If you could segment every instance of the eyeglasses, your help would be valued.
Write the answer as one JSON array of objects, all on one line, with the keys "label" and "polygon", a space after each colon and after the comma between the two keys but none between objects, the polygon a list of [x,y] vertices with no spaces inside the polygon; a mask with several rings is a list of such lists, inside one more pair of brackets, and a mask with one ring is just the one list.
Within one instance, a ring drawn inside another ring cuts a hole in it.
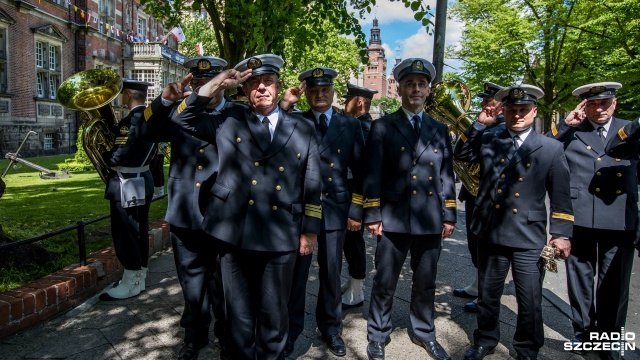
[{"label": "eyeglasses", "polygon": [[422,90],[428,88],[428,83],[426,82],[417,82],[417,83],[410,81],[407,82],[400,85],[406,88],[412,89],[416,87],[416,86],[420,89]]}]

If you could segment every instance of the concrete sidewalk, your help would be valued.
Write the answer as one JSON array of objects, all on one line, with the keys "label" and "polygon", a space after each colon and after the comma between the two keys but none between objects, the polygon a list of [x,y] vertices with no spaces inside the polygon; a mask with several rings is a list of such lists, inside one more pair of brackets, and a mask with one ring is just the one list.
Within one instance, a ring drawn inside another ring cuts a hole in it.
[{"label": "concrete sidewalk", "polygon": [[[183,300],[174,265],[172,252],[168,250],[155,256],[150,263],[146,292],[136,298],[114,302],[99,302],[96,296],[76,308],[43,324],[3,339],[0,343],[0,359],[176,359],[184,334],[179,323]],[[463,305],[468,300],[452,297],[452,290],[467,284],[475,275],[467,249],[464,230],[464,211],[459,211],[459,223],[452,237],[445,240],[438,268],[436,299],[437,317],[436,321],[437,339],[454,359],[462,359],[472,340],[472,334],[476,324],[475,315],[463,312]],[[548,273],[545,279],[543,306],[545,329],[545,344],[540,353],[539,359],[584,359],[563,349],[563,343],[572,336],[563,263],[559,266],[559,274]],[[392,320],[395,328],[391,336],[391,342],[386,348],[387,359],[428,359],[425,350],[409,341],[408,333],[410,328],[409,305],[412,273],[407,259],[399,281],[392,314]],[[373,271],[372,263],[376,239],[367,237],[368,268],[370,275],[365,282],[366,300],[363,307],[345,311],[343,337],[347,345],[347,359],[366,359],[366,324]],[[317,333],[314,316],[318,283],[318,269],[314,259],[307,288],[306,328],[298,340],[291,358],[306,359],[327,359],[336,358],[329,352]],[[502,302],[501,317],[502,337],[496,353],[486,359],[508,359],[516,355],[511,346],[516,318],[515,288],[512,279],[508,277]],[[639,335],[638,318],[638,280],[633,276],[627,330]],[[210,346],[201,352],[200,359],[217,359],[220,354],[212,331]],[[638,350],[632,353],[627,350],[624,359],[640,359]],[[583,358],[598,359],[597,355],[592,353]]]}]

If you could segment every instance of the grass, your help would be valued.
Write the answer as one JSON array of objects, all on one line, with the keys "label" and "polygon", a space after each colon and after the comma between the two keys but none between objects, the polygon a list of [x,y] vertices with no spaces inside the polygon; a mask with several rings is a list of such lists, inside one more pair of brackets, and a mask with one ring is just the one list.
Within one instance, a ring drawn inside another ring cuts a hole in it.
[{"label": "grass", "polygon": [[[109,213],[109,202],[103,197],[105,185],[96,171],[72,172],[67,179],[40,179],[38,171],[22,164],[16,169],[12,168],[3,179],[6,184],[6,190],[0,201],[0,224],[6,236],[14,240],[23,240],[75,224],[81,220],[89,220]],[[77,232],[74,230],[36,243],[52,255],[51,260],[41,263],[32,262],[18,268],[5,264],[0,264],[0,292],[18,287],[25,283],[49,274],[66,266],[80,262],[77,241]],[[106,219],[86,227],[85,231],[88,255],[112,243],[110,232],[110,220]],[[55,171],[72,155],[58,155],[54,156],[25,159],[36,164]],[[167,198],[152,203],[149,218],[150,223],[163,218],[166,210]],[[10,161],[2,159],[0,163],[0,174],[5,170]],[[168,166],[165,165],[165,177],[168,173]]]}]

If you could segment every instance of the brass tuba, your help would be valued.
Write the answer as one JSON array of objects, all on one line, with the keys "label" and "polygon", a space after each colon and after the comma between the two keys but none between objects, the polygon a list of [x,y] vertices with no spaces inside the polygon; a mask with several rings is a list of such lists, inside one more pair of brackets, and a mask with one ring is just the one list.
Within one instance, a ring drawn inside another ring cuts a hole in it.
[{"label": "brass tuba", "polygon": [[119,75],[114,71],[106,69],[93,69],[80,72],[66,79],[60,86],[58,90],[58,98],[60,103],[69,109],[83,111],[81,115],[82,123],[82,144],[87,155],[102,179],[106,183],[109,168],[102,158],[101,154],[111,149],[115,143],[117,120],[111,103],[120,93],[123,82]]},{"label": "brass tuba", "polygon": [[[453,145],[466,129],[473,124],[474,120],[468,117],[469,113],[467,112],[471,103],[471,97],[469,88],[462,82],[454,80],[447,80],[434,84],[431,89],[431,94],[424,106],[425,112],[435,119],[447,125],[451,135]],[[479,185],[480,168],[479,164],[475,164],[454,160],[454,170],[470,193],[477,197]]]}]

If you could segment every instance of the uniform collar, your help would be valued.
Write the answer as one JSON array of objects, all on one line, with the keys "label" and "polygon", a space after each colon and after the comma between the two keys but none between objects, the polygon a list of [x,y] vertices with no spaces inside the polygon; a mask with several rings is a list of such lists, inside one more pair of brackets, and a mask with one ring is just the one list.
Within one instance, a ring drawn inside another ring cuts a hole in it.
[{"label": "uniform collar", "polygon": [[312,109],[311,110],[316,120],[316,122],[318,122],[321,114],[325,114],[326,118],[327,116],[327,121],[330,121],[331,118],[333,113],[333,109],[331,106],[328,110],[323,113],[316,111]]}]

